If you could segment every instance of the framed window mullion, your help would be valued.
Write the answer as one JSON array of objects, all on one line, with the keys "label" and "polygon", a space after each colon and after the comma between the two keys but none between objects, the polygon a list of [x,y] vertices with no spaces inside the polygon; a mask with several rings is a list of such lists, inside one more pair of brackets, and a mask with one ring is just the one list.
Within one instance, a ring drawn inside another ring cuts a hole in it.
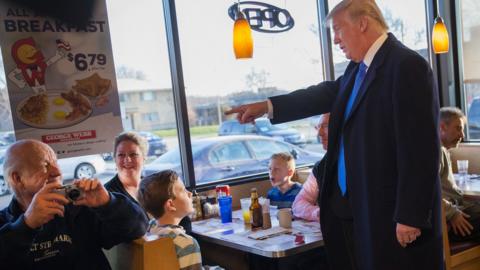
[{"label": "framed window mullion", "polygon": [[163,0],[165,23],[167,39],[169,58],[171,73],[173,93],[174,104],[179,142],[180,155],[184,181],[186,186],[192,189],[196,187],[191,141],[187,105],[183,73],[180,49],[176,12],[174,0]]},{"label": "framed window mullion", "polygon": [[328,0],[317,0],[318,14],[319,23],[318,24],[322,59],[324,75],[325,80],[335,80],[334,67],[332,53],[332,48],[331,35],[330,28],[325,27],[324,23],[327,15],[328,15]]}]

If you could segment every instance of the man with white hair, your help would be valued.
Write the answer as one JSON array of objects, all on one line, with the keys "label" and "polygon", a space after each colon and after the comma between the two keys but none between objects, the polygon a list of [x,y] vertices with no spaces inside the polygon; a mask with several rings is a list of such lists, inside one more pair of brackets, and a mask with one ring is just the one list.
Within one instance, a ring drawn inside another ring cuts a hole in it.
[{"label": "man with white hair", "polygon": [[101,248],[110,248],[119,243],[132,240],[143,235],[146,230],[147,221],[140,207],[133,204],[123,195],[115,193],[108,193],[98,179],[85,179],[75,180],[71,190],[77,191],[67,198],[61,184],[61,174],[54,151],[46,144],[33,140],[22,140],[11,145],[6,152],[4,164],[4,176],[15,194],[9,206],[0,212],[0,261],[3,269],[111,269]]},{"label": "man with white hair", "polygon": [[[312,171],[303,185],[301,190],[296,197],[292,205],[292,211],[295,216],[306,220],[315,221],[319,221],[320,215],[320,209],[318,205],[320,191],[322,186],[325,163],[324,157],[322,160],[317,162],[313,167]],[[318,137],[324,150],[327,150],[328,146],[328,133],[329,113],[321,115],[318,124],[314,127],[316,128]]]},{"label": "man with white hair", "polygon": [[332,24],[334,41],[351,61],[342,76],[335,81],[328,81],[284,95],[272,97],[265,101],[239,106],[226,113],[236,113],[240,123],[247,123],[267,113],[274,123],[284,122],[330,112],[329,141],[320,206],[320,219],[329,263],[333,269],[389,270],[412,269],[443,269],[440,200],[439,167],[440,147],[438,128],[439,102],[432,71],[429,64],[418,53],[407,48],[390,33],[378,6],[371,0],[343,0],[333,8],[327,18]]}]

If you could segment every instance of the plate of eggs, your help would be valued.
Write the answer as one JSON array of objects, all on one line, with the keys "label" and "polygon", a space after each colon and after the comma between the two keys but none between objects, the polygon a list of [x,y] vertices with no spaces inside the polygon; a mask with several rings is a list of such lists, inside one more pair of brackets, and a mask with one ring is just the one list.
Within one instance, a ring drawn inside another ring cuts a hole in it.
[{"label": "plate of eggs", "polygon": [[68,92],[49,92],[27,97],[18,104],[17,109],[17,117],[25,124],[36,128],[47,129],[61,128],[71,126],[81,122],[89,117],[92,111],[91,104],[87,98],[81,94],[72,90]]}]

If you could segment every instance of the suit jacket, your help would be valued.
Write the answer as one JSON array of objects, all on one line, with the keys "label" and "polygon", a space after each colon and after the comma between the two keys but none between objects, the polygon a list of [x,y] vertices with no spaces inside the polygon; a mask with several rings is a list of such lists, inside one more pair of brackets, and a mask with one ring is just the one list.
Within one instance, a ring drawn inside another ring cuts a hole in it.
[{"label": "suit jacket", "polygon": [[[440,212],[439,157],[440,146],[438,132],[438,118],[439,112],[438,95],[430,66],[420,55],[401,44],[393,35],[389,34],[387,39],[375,56],[368,70],[348,119],[344,121],[343,117],[347,102],[353,87],[359,64],[350,62],[343,76],[335,81],[329,81],[284,95],[270,98],[273,105],[273,123],[282,122],[330,112],[328,151],[320,206],[322,229],[325,239],[327,251],[338,243],[335,238],[328,238],[340,226],[330,225],[325,222],[331,212],[329,202],[333,185],[337,185],[337,164],[340,137],[343,133],[344,143],[348,194],[353,217],[356,263],[360,269],[441,269],[443,264]],[[400,246],[396,238],[396,222],[421,228],[421,236],[406,248]],[[342,260],[346,254],[329,253],[330,260]]]}]

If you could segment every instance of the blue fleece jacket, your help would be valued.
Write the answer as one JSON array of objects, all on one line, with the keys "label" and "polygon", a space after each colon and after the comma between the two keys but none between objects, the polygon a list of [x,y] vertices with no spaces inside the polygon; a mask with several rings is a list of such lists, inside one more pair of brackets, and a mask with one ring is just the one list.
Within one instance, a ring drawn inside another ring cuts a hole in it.
[{"label": "blue fleece jacket", "polygon": [[111,269],[107,260],[101,248],[108,249],[119,243],[129,241],[144,235],[147,225],[147,221],[142,209],[128,200],[124,195],[116,193],[110,193],[110,202],[106,205],[96,208],[90,208],[82,206],[66,205],[64,217],[57,217],[37,229],[31,229],[24,223],[24,213],[14,197],[9,206],[0,212],[0,262],[2,269],[66,269],[70,270],[83,269]]}]

